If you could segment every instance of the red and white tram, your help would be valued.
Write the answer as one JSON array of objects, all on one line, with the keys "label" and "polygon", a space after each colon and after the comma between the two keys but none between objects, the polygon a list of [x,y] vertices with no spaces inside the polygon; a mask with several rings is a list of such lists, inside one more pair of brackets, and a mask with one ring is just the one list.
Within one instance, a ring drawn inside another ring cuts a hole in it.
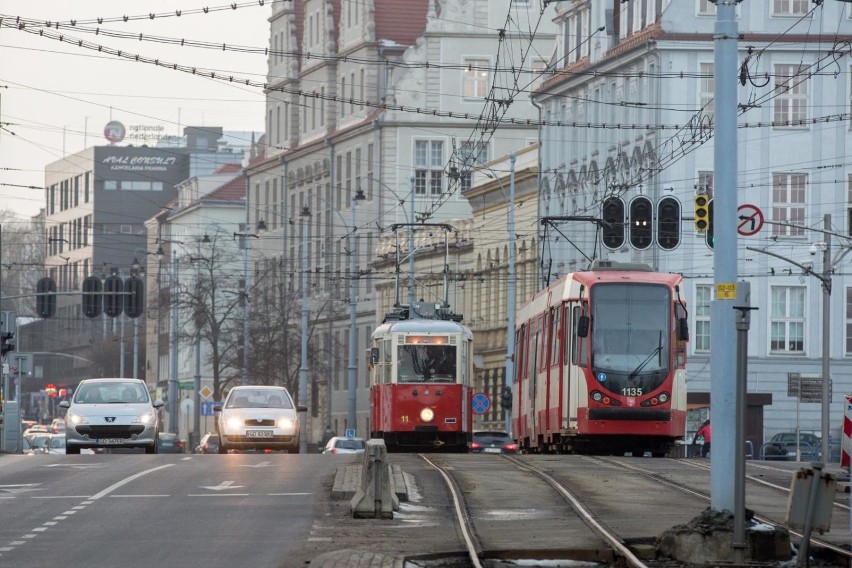
[{"label": "red and white tram", "polygon": [[513,436],[527,452],[568,452],[602,454],[665,455],[686,432],[686,345],[688,334],[685,303],[681,300],[681,275],[652,272],[648,265],[596,262],[589,271],[568,274],[537,294],[517,311],[515,370],[513,385]]},{"label": "red and white tram", "polygon": [[411,314],[407,308],[397,309],[386,316],[383,323],[372,333],[370,358],[371,398],[371,438],[383,438],[389,451],[421,451],[432,450],[466,452],[472,429],[471,403],[473,372],[471,330],[459,322],[461,318],[434,304],[417,304]]}]

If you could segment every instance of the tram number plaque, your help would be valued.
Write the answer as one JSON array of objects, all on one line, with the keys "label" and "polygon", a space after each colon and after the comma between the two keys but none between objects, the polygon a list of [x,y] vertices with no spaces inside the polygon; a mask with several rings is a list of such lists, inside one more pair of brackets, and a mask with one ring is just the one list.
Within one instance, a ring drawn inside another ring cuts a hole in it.
[{"label": "tram number plaque", "polygon": [[[791,397],[799,397],[800,402],[811,403],[817,403],[822,401],[822,377],[812,375],[804,377],[799,373],[788,373],[788,390],[787,395]],[[829,383],[829,400],[831,399],[832,393],[833,382],[830,378]]]}]

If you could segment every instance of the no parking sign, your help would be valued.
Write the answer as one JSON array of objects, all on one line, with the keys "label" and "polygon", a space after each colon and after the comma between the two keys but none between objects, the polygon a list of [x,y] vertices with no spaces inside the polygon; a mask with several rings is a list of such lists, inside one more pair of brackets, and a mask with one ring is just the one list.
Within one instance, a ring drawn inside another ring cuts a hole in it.
[{"label": "no parking sign", "polygon": [[473,412],[477,414],[482,414],[488,411],[491,405],[490,398],[484,393],[477,393],[473,395],[471,402]]}]

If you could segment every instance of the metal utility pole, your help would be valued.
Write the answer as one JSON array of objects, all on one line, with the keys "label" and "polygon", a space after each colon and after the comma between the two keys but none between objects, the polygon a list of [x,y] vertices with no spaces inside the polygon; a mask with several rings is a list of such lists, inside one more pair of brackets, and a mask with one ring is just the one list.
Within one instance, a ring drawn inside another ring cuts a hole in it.
[{"label": "metal utility pole", "polygon": [[178,262],[176,249],[172,249],[172,272],[170,286],[171,332],[170,336],[171,350],[171,370],[169,378],[168,401],[169,423],[169,432],[178,432],[178,420],[177,416],[178,406],[178,322],[178,312],[176,303],[176,299],[178,287]]},{"label": "metal utility pole", "polygon": [[349,339],[348,352],[348,427],[357,430],[356,408],[357,370],[356,358],[357,330],[356,324],[357,312],[357,305],[356,298],[358,289],[357,282],[356,252],[354,234],[356,230],[356,212],[355,208],[357,201],[366,199],[360,187],[353,196],[351,202],[351,225],[349,229],[350,281],[349,295],[350,305]]},{"label": "metal utility pole", "polygon": [[[509,202],[507,206],[507,220],[509,236],[508,275],[508,301],[507,305],[508,315],[507,345],[504,384],[504,388],[511,388],[513,383],[514,367],[515,336],[516,286],[516,257],[515,214],[515,171],[516,155],[512,151],[509,155],[510,165],[510,183]],[[505,422],[505,431],[511,435],[512,415],[512,408],[504,408]]]},{"label": "metal utility pole", "polygon": [[415,190],[415,176],[410,176],[410,185],[411,189],[410,194],[409,232],[409,295],[409,317],[413,317],[414,313],[413,309],[415,301],[415,285],[414,276],[415,272],[414,225],[415,211],[414,213]]},{"label": "metal utility pole", "polygon": [[[830,233],[831,227],[831,214],[824,214],[824,239],[825,245],[823,251],[823,278],[821,279],[823,291],[822,312],[822,382],[821,453],[821,461],[827,464],[830,460],[829,440],[830,392],[830,305],[831,283],[831,237]],[[797,396],[801,397],[801,387]]]},{"label": "metal utility pole", "polygon": [[[298,405],[307,405],[308,378],[308,264],[306,249],[308,234],[304,224],[311,216],[310,208],[304,206],[300,214],[302,218],[301,229],[302,234],[300,242],[302,302],[301,313],[301,339]],[[300,412],[300,453],[307,454],[307,410]]]},{"label": "metal utility pole", "polygon": [[736,223],[738,166],[737,111],[738,28],[735,2],[718,2],[717,7],[717,18],[714,30],[714,120],[716,124],[714,147],[714,181],[716,188],[714,199],[714,232],[716,239],[714,250],[714,269],[715,299],[711,304],[711,410],[714,433],[713,456],[711,463],[711,507],[716,510],[734,510],[734,480],[730,473],[734,469],[736,452],[743,453],[743,447],[735,447],[736,369],[735,358],[730,356],[736,352],[735,316],[731,303],[736,299],[737,279],[737,228]]},{"label": "metal utility pole", "polygon": [[241,380],[242,385],[249,385],[249,375],[248,368],[249,364],[250,328],[249,280],[250,274],[249,267],[250,245],[251,237],[248,224],[246,224],[244,240],[244,271],[243,282],[244,288],[242,292],[244,325],[243,334],[243,364]]},{"label": "metal utility pole", "polygon": [[[201,331],[200,318],[196,315],[195,322],[196,326],[195,349],[195,365],[193,407],[194,405],[193,418],[193,429],[192,434],[188,436],[190,451],[200,442],[200,403],[201,375]],[[195,282],[196,294],[200,294],[200,283],[198,263],[202,259],[200,241],[197,244],[197,254],[200,260],[196,261],[195,272]]]},{"label": "metal utility pole", "polygon": [[753,309],[750,304],[750,282],[739,282],[737,289],[737,299],[734,307],[736,320],[737,340],[736,362],[737,366],[737,390],[735,436],[735,447],[741,449],[735,453],[735,498],[734,521],[734,539],[732,544],[734,551],[735,562],[739,564],[743,562],[745,552],[748,548],[745,531],[745,457],[744,452],[745,442],[747,386],[748,344],[748,333],[750,325],[750,313]]}]

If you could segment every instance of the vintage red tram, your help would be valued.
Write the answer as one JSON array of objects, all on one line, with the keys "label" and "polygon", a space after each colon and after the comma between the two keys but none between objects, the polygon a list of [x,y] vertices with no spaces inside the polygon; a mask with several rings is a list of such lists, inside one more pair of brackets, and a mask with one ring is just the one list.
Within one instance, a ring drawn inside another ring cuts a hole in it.
[{"label": "vintage red tram", "polygon": [[472,354],[472,331],[459,322],[460,318],[433,303],[416,305],[410,314],[408,308],[396,310],[385,317],[384,321],[372,334],[370,359],[371,395],[371,438],[383,438],[389,451],[466,451],[472,430],[471,398],[473,373]]},{"label": "vintage red tram", "polygon": [[654,272],[646,264],[597,262],[586,272],[569,273],[540,292],[517,311],[515,371],[513,383],[513,436],[527,452],[568,452],[602,454],[665,455],[685,433],[686,413],[686,346],[688,335],[685,304],[681,298],[681,276]]}]

